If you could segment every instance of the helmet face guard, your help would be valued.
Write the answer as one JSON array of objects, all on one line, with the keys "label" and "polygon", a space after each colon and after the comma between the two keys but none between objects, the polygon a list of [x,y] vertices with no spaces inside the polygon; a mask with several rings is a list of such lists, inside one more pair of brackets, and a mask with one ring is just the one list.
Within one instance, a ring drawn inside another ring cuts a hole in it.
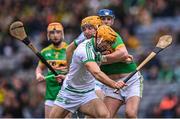
[{"label": "helmet face guard", "polygon": [[109,16],[113,18],[115,18],[115,16],[112,10],[108,9],[102,9],[98,11],[98,15],[101,17],[105,17]]}]

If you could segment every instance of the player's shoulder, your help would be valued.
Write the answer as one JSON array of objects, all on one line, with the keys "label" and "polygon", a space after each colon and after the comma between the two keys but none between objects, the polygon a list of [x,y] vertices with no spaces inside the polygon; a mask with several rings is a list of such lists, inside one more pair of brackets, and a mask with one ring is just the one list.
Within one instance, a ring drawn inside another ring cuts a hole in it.
[{"label": "player's shoulder", "polygon": [[[50,45],[41,50],[41,52],[43,52],[58,49],[54,47],[51,43]],[[69,46],[68,45],[66,42],[62,41],[61,46],[62,47],[58,48],[59,49],[65,49]]]},{"label": "player's shoulder", "polygon": [[52,50],[53,45],[51,44],[41,50],[41,52],[45,52],[51,50]]},{"label": "player's shoulder", "polygon": [[81,55],[81,53],[86,51],[87,44],[89,44],[89,42],[90,41],[86,40],[84,41],[78,45],[74,52],[76,52],[78,55],[80,53]]},{"label": "player's shoulder", "polygon": [[117,37],[116,38],[116,42],[124,43],[123,42],[123,40],[121,36],[119,36],[121,35],[116,32]]},{"label": "player's shoulder", "polygon": [[86,39],[86,37],[85,37],[83,32],[74,40],[79,40],[77,41]]},{"label": "player's shoulder", "polygon": [[91,44],[90,40],[92,39],[86,39],[86,40],[79,44],[77,48],[79,49],[83,49],[90,45]]},{"label": "player's shoulder", "polygon": [[117,37],[115,38],[120,38],[121,40],[121,37],[119,33],[117,31],[116,33]]},{"label": "player's shoulder", "polygon": [[116,35],[120,36],[118,32],[116,32]]},{"label": "player's shoulder", "polygon": [[62,41],[62,43],[61,48],[65,48],[65,50],[68,46],[68,44],[66,42]]}]

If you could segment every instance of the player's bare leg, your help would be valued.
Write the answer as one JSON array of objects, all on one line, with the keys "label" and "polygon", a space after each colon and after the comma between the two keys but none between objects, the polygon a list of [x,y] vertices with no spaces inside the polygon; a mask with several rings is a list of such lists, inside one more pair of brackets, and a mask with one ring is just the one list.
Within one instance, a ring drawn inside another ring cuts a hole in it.
[{"label": "player's bare leg", "polygon": [[99,118],[109,118],[110,116],[110,114],[106,106],[101,99],[97,98],[95,99],[94,99],[80,107],[80,111],[92,117]]},{"label": "player's bare leg", "polygon": [[71,113],[67,110],[66,110],[63,108],[56,105],[54,106],[53,107],[50,113],[49,118],[64,118],[69,114],[67,113]]},{"label": "player's bare leg", "polygon": [[51,106],[45,105],[45,118],[49,118],[49,115],[52,108]]},{"label": "player's bare leg", "polygon": [[72,113],[70,112],[66,115],[65,119],[71,119],[72,117]]},{"label": "player's bare leg", "polygon": [[[97,96],[102,100],[103,100],[105,96],[102,90],[98,89],[99,90],[95,90]],[[91,116],[87,115],[84,116],[87,118],[93,118]]]},{"label": "player's bare leg", "polygon": [[123,101],[121,101],[121,100],[106,96],[104,99],[104,102],[110,113],[110,116],[111,118],[116,117],[116,114],[118,110],[120,107],[121,106],[123,105]]},{"label": "player's bare leg", "polygon": [[125,112],[126,118],[137,118],[137,114],[139,106],[140,101],[140,97],[136,96],[132,96],[134,97],[131,97],[127,100],[125,108]]}]

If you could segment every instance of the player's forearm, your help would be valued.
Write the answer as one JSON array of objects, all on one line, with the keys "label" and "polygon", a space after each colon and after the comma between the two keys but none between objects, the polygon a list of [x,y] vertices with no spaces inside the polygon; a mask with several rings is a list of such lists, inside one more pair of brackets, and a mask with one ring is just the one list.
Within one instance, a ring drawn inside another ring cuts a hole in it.
[{"label": "player's forearm", "polygon": [[97,64],[98,63],[92,62],[87,62],[85,65],[85,66],[92,75],[98,80],[106,85],[110,87],[115,88],[115,86],[116,82],[110,79],[107,75],[102,72]]},{"label": "player's forearm", "polygon": [[36,76],[36,79],[39,81],[44,81],[45,79],[45,77],[43,75],[43,70],[46,68],[45,65],[41,64],[38,64],[38,65],[35,72]]},{"label": "player's forearm", "polygon": [[37,67],[35,73],[37,77],[38,74],[42,74],[43,72],[43,70],[39,67]]},{"label": "player's forearm", "polygon": [[77,47],[73,44],[75,43],[71,43],[66,50],[66,55],[67,65],[69,69],[69,65],[70,65],[73,53],[76,48]]},{"label": "player's forearm", "polygon": [[73,52],[69,51],[71,50],[66,50],[66,55],[67,65],[68,69],[71,62]]},{"label": "player's forearm", "polygon": [[121,52],[114,52],[110,54],[102,56],[105,58],[105,62],[102,63],[104,64],[109,64],[118,62],[122,62],[124,60],[124,56],[125,57],[129,54],[125,51]]},{"label": "player's forearm", "polygon": [[112,80],[106,75],[101,71],[97,72],[94,72],[94,77],[99,81],[108,86],[112,88],[115,88],[115,84],[116,82]]}]

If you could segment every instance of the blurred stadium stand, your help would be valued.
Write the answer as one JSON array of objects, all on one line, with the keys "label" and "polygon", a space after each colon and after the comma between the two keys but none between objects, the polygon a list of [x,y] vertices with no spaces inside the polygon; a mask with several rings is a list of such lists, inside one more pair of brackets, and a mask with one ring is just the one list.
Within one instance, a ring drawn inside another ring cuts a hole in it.
[{"label": "blurred stadium stand", "polygon": [[[20,20],[24,22],[28,34],[33,43],[37,46],[39,50],[48,45],[49,43],[46,37],[46,28],[48,23],[55,21],[59,21],[63,24],[65,32],[65,38],[68,43],[72,42],[81,32],[80,23],[83,18],[89,15],[95,15],[97,11],[102,8],[109,8],[115,11],[116,18],[114,28],[122,36],[127,47],[131,54],[133,54],[137,63],[141,62],[143,57],[147,56],[150,51],[157,41],[158,37],[164,34],[171,34],[173,37],[173,44],[168,48],[158,55],[158,57],[150,63],[143,69],[142,73],[144,77],[144,90],[139,112],[139,117],[167,117],[167,115],[163,115],[161,110],[159,109],[159,105],[164,96],[168,93],[174,93],[178,98],[178,102],[173,109],[174,113],[170,117],[180,117],[180,89],[178,85],[180,84],[180,7],[180,0],[129,0],[125,1],[121,0],[78,0],[74,1],[70,0],[32,0],[28,1],[24,0],[0,0],[0,118],[5,117],[25,117],[30,118],[39,117],[43,117],[44,111],[43,112],[44,106],[43,105],[44,101],[43,96],[45,91],[44,87],[45,83],[39,84],[35,81],[34,71],[38,61],[34,54],[23,44],[10,37],[8,33],[8,27],[11,22],[15,20]],[[123,117],[123,108],[119,110],[119,115]]]}]

